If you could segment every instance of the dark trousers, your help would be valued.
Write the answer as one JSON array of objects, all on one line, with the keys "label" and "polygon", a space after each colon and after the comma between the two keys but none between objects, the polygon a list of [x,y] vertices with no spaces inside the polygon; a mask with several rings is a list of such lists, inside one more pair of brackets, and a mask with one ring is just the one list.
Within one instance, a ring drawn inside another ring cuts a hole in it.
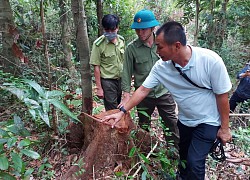
[{"label": "dark trousers", "polygon": [[[139,126],[143,128],[144,125],[150,126],[150,122],[151,116],[155,109],[156,106],[160,115],[165,126],[170,129],[171,135],[172,136],[165,136],[165,137],[167,141],[172,140],[178,149],[179,138],[179,134],[177,124],[177,117],[175,112],[176,106],[176,105],[171,95],[172,94],[167,93],[158,98],[151,98],[147,97],[141,101],[142,102],[137,105],[137,109],[139,118]],[[140,113],[140,111],[144,111],[147,115]]]},{"label": "dark trousers", "polygon": [[183,167],[180,162],[180,166],[179,164],[180,177],[184,180],[204,180],[205,176],[205,164],[206,158],[216,138],[217,133],[219,128],[218,126],[213,126],[206,124],[201,124],[195,127],[190,127],[183,125],[179,120],[177,124],[178,125],[180,136],[179,151],[180,159],[186,166],[187,167]]},{"label": "dark trousers", "polygon": [[230,99],[229,103],[230,105],[230,111],[233,112],[234,112],[235,109],[239,102],[240,103],[241,103],[245,101],[246,100],[248,100],[246,98],[242,98],[235,92],[234,92]]},{"label": "dark trousers", "polygon": [[122,93],[121,86],[121,79],[118,80],[114,79],[105,79],[101,78],[101,83],[104,93],[104,104],[106,112],[108,110],[117,109],[118,104],[121,102],[121,97]]}]

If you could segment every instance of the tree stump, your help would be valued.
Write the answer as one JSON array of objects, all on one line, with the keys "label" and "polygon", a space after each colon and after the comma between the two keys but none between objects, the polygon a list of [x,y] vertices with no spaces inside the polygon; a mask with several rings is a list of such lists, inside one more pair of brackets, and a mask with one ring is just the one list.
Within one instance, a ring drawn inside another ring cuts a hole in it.
[{"label": "tree stump", "polygon": [[[141,129],[138,129],[132,120],[128,112],[114,127],[115,128],[111,128],[111,124],[115,121],[111,120],[108,122],[101,122],[101,118],[107,115],[115,113],[120,110],[111,110],[94,116],[91,116],[85,113],[81,113],[80,119],[83,123],[84,131],[84,144],[78,161],[78,165],[73,165],[65,175],[62,179],[80,179],[89,180],[91,179],[108,177],[110,175],[114,175],[114,172],[122,172],[126,173],[131,167],[131,162],[136,163],[137,159],[136,157],[131,158],[129,155],[131,148],[135,146],[147,154],[151,149],[152,142],[156,144],[156,139],[152,139],[149,133]],[[131,138],[131,133],[132,129],[136,131],[135,138]],[[75,131],[71,129],[71,134]]]}]

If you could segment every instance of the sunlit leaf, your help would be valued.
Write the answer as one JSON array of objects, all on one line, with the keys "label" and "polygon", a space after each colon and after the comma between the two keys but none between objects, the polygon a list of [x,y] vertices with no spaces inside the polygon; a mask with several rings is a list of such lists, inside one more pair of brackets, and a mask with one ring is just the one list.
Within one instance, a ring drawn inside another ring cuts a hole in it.
[{"label": "sunlit leaf", "polygon": [[7,139],[0,139],[0,144],[3,144],[7,142],[9,140]]},{"label": "sunlit leaf", "polygon": [[17,141],[17,138],[16,137],[12,137],[8,139],[7,144],[7,148],[10,148],[14,146]]},{"label": "sunlit leaf", "polygon": [[44,90],[39,84],[34,81],[26,79],[26,80],[23,81],[27,83],[33,88],[34,88],[39,95],[40,96],[44,98],[45,98],[45,94]]},{"label": "sunlit leaf", "polygon": [[[33,168],[29,168],[29,169],[25,171],[24,176],[25,178],[30,176],[33,172],[35,170]],[[28,179],[29,179],[30,178],[28,178]]]},{"label": "sunlit leaf", "polygon": [[80,122],[77,117],[77,116],[72,113],[64,104],[57,100],[53,99],[49,99],[49,100],[53,105],[59,109],[64,113],[70,117],[74,119],[79,121]]},{"label": "sunlit leaf", "polygon": [[32,99],[26,98],[24,98],[24,102],[29,108],[30,106],[39,107],[40,106],[38,102]]},{"label": "sunlit leaf", "polygon": [[60,91],[56,90],[51,90],[53,91],[47,91],[46,93],[46,97],[49,99],[57,97],[64,96],[64,93]]},{"label": "sunlit leaf", "polygon": [[19,116],[15,115],[14,116],[14,121],[16,128],[17,126],[18,131],[22,130],[23,128],[24,130],[24,124]]},{"label": "sunlit leaf", "polygon": [[141,178],[142,180],[146,180],[147,178],[147,173],[148,172],[144,171],[141,176]]},{"label": "sunlit leaf", "polygon": [[3,137],[9,137],[9,136],[8,132],[0,128],[0,136]]},{"label": "sunlit leaf", "polygon": [[25,140],[21,140],[18,144],[18,148],[23,148],[21,147],[29,146],[31,143],[32,142],[28,139],[23,139]]},{"label": "sunlit leaf", "polygon": [[37,118],[36,117],[36,110],[32,109],[28,109],[30,113],[31,114],[33,119]]},{"label": "sunlit leaf", "polygon": [[7,125],[6,130],[11,132],[15,134],[18,134],[18,128],[14,125],[16,124],[12,124],[8,126]]},{"label": "sunlit leaf", "polygon": [[35,159],[39,159],[40,157],[40,156],[37,152],[30,150],[26,149],[22,149],[21,152],[27,156],[32,158]]},{"label": "sunlit leaf", "polygon": [[18,88],[12,87],[8,87],[0,86],[0,88],[7,90],[18,97],[18,99],[22,100],[23,99],[25,94],[24,91]]},{"label": "sunlit leaf", "polygon": [[48,118],[48,113],[45,113],[41,111],[38,111],[39,116],[40,116],[45,123],[50,127],[49,116]]}]

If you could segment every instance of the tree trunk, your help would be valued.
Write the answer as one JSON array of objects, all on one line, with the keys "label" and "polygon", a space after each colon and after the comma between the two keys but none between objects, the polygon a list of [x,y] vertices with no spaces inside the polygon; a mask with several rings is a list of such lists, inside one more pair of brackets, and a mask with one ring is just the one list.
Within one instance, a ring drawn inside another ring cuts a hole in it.
[{"label": "tree trunk", "polygon": [[215,4],[215,0],[211,0],[210,5],[210,14],[213,19],[211,20],[209,20],[208,25],[207,31],[208,35],[209,38],[207,39],[208,43],[209,49],[214,49],[215,45],[215,41],[216,37],[215,37],[216,35],[215,28],[217,24],[216,23],[214,20],[214,12]]},{"label": "tree trunk", "polygon": [[[92,98],[92,87],[91,74],[89,62],[90,56],[89,44],[87,32],[87,28],[86,17],[85,15],[83,1],[81,0],[71,0],[72,11],[73,15],[76,33],[76,44],[78,52],[80,62],[81,66],[80,71],[81,75],[82,97],[82,112],[85,112],[89,114],[92,114],[93,99]],[[94,127],[87,121],[83,121],[83,123],[81,124],[76,124],[74,123],[70,125],[70,131],[71,133],[75,133],[75,129],[79,131],[78,139],[83,139],[84,145],[83,149],[86,149],[89,144],[89,140],[91,137],[93,130]]]},{"label": "tree trunk", "polygon": [[[71,40],[70,25],[69,25],[67,9],[66,8],[67,3],[68,5],[68,0],[59,0],[60,13],[60,17],[61,31],[61,38],[63,51],[64,57],[64,61],[66,66],[69,71],[70,77],[74,79],[78,78],[77,77],[76,70],[74,65],[71,60],[72,59]],[[75,83],[71,85],[73,88],[76,83]],[[72,82],[76,82],[78,81],[74,81]]]},{"label": "tree trunk", "polygon": [[103,34],[102,23],[103,13],[103,9],[102,0],[95,0],[97,1],[96,4],[97,9],[96,7],[97,12],[98,26],[98,37],[99,37]]},{"label": "tree trunk", "polygon": [[224,0],[224,2],[222,2],[222,10],[221,8],[222,14],[223,14],[221,18],[222,18],[221,20],[220,31],[219,36],[220,36],[219,40],[220,39],[219,43],[218,47],[219,45],[219,49],[223,44],[223,42],[225,38],[225,32],[227,28],[227,17],[226,19],[227,11],[227,5],[229,0]]},{"label": "tree trunk", "polygon": [[80,70],[81,74],[82,97],[82,112],[87,112],[85,113],[91,114],[92,112],[92,101],[93,103],[92,96],[92,89],[91,74],[89,62],[90,56],[89,43],[87,31],[87,26],[85,12],[83,2],[83,0],[71,0],[72,10],[75,27],[76,33],[76,44],[79,56],[79,58],[81,66]]},{"label": "tree trunk", "polygon": [[199,31],[199,16],[200,8],[200,4],[199,0],[196,0],[196,6],[195,21],[195,26],[194,41],[194,46],[197,46]]},{"label": "tree trunk", "polygon": [[[141,129],[137,129],[131,118],[129,114],[127,114],[117,123],[113,129],[111,128],[112,120],[108,122],[100,122],[100,119],[106,115],[115,113],[120,110],[111,110],[95,116],[91,116],[85,113],[81,113],[80,120],[86,122],[86,121],[94,127],[93,131],[91,134],[89,141],[90,142],[86,149],[82,149],[80,157],[78,161],[78,165],[73,165],[65,175],[62,179],[70,179],[74,180],[75,179],[80,180],[78,179],[88,180],[97,178],[104,179],[107,175],[112,175],[116,172],[122,172],[126,173],[131,169],[132,161],[134,165],[138,160],[135,154],[129,157],[129,155],[131,148],[136,147],[146,156],[151,150],[151,146],[156,144],[156,138],[152,138],[149,133]],[[135,136],[134,139],[131,135],[131,131],[134,131]],[[78,133],[75,130],[74,133]]]},{"label": "tree trunk", "polygon": [[[23,54],[22,53],[16,44],[14,43],[14,39],[18,37],[18,34],[14,24],[12,12],[9,0],[0,0],[0,33],[2,33],[2,46],[3,48],[1,53],[0,51],[0,66],[2,66],[4,72],[8,72],[14,75],[18,75],[22,72],[21,71],[20,65],[21,63],[17,56],[21,54]],[[17,50],[18,53],[15,53],[15,50]]]}]

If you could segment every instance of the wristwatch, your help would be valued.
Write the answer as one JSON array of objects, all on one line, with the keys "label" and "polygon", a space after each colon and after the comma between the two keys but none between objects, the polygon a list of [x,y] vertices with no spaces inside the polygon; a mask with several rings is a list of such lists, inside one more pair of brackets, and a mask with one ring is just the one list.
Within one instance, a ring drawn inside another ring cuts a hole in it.
[{"label": "wristwatch", "polygon": [[125,106],[122,106],[118,109],[121,111],[122,111],[125,115],[127,111],[126,110],[124,107]]}]

